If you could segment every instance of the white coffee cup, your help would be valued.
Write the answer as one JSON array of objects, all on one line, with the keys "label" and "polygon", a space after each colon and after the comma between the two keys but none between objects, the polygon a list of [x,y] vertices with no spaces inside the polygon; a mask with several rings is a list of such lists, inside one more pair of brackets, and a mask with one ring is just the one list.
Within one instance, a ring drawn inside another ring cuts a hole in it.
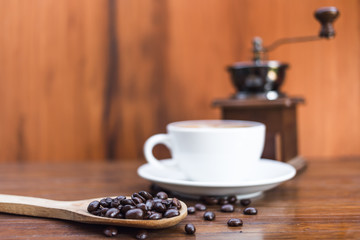
[{"label": "white coffee cup", "polygon": [[157,134],[152,136],[145,142],[144,149],[144,155],[148,162],[161,170],[166,171],[166,166],[153,156],[153,147],[159,144],[164,144],[170,151],[175,166],[191,180],[195,181],[218,182],[228,182],[237,181],[250,173],[258,162],[263,151],[265,138],[265,125],[260,122],[232,120],[195,120],[191,121],[174,122],[167,125],[167,134]]}]

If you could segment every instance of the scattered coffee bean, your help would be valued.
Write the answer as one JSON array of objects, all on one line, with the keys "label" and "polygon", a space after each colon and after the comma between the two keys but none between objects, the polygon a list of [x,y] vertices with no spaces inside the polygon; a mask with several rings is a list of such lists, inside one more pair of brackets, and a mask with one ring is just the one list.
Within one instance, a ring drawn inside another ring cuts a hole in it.
[{"label": "scattered coffee bean", "polygon": [[185,232],[188,234],[194,234],[196,231],[196,229],[194,225],[190,223],[189,223],[185,225]]},{"label": "scattered coffee bean", "polygon": [[196,211],[195,207],[193,206],[189,206],[187,209],[188,214],[194,214]]},{"label": "scattered coffee bean", "polygon": [[140,230],[136,235],[136,239],[141,240],[147,239],[148,235],[148,232],[145,230]]},{"label": "scattered coffee bean", "polygon": [[97,210],[100,206],[100,202],[98,201],[92,201],[88,206],[87,210],[89,211],[87,212],[92,212]]},{"label": "scattered coffee bean", "polygon": [[248,207],[244,209],[243,212],[245,215],[256,215],[257,213],[257,209],[253,207]]},{"label": "scattered coffee bean", "polygon": [[240,199],[240,203],[242,206],[246,206],[250,205],[251,201],[250,199],[242,199],[241,201]]},{"label": "scattered coffee bean", "polygon": [[203,202],[208,205],[216,205],[218,203],[218,199],[215,197],[208,196],[207,198],[206,196],[201,198],[202,202]]},{"label": "scattered coffee bean", "polygon": [[234,212],[234,206],[231,204],[226,204],[221,206],[221,211],[224,212]]},{"label": "scattered coffee bean", "polygon": [[167,199],[168,197],[167,193],[163,192],[158,192],[156,195],[157,198],[162,199]]},{"label": "scattered coffee bean", "polygon": [[110,227],[106,227],[104,230],[104,235],[107,237],[112,237],[117,235],[118,233],[118,229],[112,226],[108,226]]},{"label": "scattered coffee bean", "polygon": [[232,218],[228,220],[227,225],[231,227],[241,226],[243,225],[243,221],[240,219],[236,218]]},{"label": "scattered coffee bean", "polygon": [[228,199],[226,198],[228,197],[222,197],[218,199],[218,205],[224,205],[229,203]]},{"label": "scattered coffee bean", "polygon": [[234,195],[232,195],[228,196],[228,199],[227,199],[229,203],[233,203],[231,204],[236,203],[237,199],[238,198]]},{"label": "scattered coffee bean", "polygon": [[208,212],[205,212],[203,216],[205,220],[209,221],[213,221],[215,218],[215,213],[211,211],[206,211]]},{"label": "scattered coffee bean", "polygon": [[196,203],[198,204],[195,204],[195,209],[201,211],[205,211],[207,209],[205,205],[200,203]]}]

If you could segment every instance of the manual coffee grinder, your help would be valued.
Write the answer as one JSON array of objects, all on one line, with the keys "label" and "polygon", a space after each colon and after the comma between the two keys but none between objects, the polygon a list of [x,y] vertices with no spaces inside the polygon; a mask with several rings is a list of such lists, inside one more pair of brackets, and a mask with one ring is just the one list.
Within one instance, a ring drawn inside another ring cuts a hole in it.
[{"label": "manual coffee grinder", "polygon": [[285,78],[285,72],[289,65],[278,61],[267,61],[268,53],[283,44],[302,42],[334,38],[335,32],[332,23],[339,15],[339,10],[335,7],[324,7],[316,10],[314,16],[321,24],[321,29],[319,35],[291,38],[286,38],[280,39],[268,46],[264,47],[261,38],[257,37],[253,38],[253,60],[249,62],[238,62],[228,67],[232,82],[237,91],[231,98],[214,100],[213,106],[221,108],[222,119],[248,120],[261,122],[266,125],[266,137],[263,155],[263,158],[279,160],[279,161],[288,162],[293,165],[299,170],[305,166],[305,160],[298,155],[296,109],[298,104],[304,103],[303,97],[291,97],[282,92],[280,88]]}]

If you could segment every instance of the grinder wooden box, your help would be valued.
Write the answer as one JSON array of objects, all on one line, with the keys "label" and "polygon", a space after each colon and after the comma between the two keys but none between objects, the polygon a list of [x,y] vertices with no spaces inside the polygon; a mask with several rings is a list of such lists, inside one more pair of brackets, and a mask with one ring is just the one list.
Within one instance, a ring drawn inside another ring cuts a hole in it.
[{"label": "grinder wooden box", "polygon": [[266,137],[263,155],[263,158],[279,160],[280,161],[287,162],[299,158],[298,153],[296,112],[296,108],[299,103],[304,103],[304,99],[297,97],[282,97],[274,100],[250,98],[248,99],[221,99],[213,101],[213,106],[221,108],[222,116],[223,119],[243,120],[248,120],[261,122],[266,125]]}]

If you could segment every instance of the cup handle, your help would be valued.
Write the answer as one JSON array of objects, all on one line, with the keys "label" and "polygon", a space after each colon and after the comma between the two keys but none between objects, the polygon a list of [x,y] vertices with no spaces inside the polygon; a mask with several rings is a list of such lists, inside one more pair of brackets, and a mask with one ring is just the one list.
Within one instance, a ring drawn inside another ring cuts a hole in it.
[{"label": "cup handle", "polygon": [[166,166],[159,161],[159,160],[154,157],[153,153],[153,149],[156,145],[160,144],[164,144],[170,151],[171,154],[171,147],[170,138],[168,134],[156,134],[147,139],[144,145],[144,154],[147,161],[151,164],[158,167],[162,168],[166,168]]}]

